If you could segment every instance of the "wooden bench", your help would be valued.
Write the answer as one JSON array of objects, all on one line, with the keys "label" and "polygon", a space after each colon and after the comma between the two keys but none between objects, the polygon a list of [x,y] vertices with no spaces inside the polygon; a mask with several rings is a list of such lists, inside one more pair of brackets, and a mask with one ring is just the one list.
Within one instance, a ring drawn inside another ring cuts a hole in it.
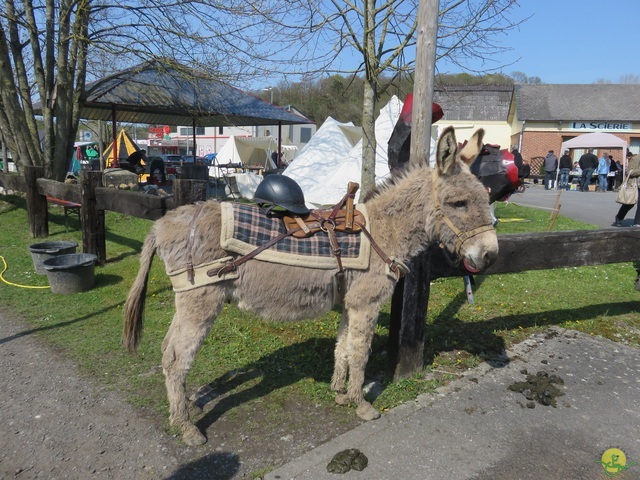
[{"label": "wooden bench", "polygon": [[77,214],[79,222],[81,221],[81,216],[80,212],[81,204],[65,200],[52,197],[47,195],[46,198],[47,202],[55,205],[63,207],[64,211],[65,221],[65,232],[68,232],[68,216],[70,211]]}]

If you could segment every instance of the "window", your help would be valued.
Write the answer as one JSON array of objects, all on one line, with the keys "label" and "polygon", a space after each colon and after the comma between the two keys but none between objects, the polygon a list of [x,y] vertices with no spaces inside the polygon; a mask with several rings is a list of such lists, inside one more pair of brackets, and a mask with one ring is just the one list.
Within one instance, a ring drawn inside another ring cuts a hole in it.
[{"label": "window", "polygon": [[[179,130],[181,136],[193,136],[193,127],[180,127]],[[196,127],[196,136],[200,135],[201,136],[205,135],[205,127]]]},{"label": "window", "polygon": [[301,127],[300,130],[300,143],[307,143],[310,141],[312,133],[312,129],[307,127]]}]

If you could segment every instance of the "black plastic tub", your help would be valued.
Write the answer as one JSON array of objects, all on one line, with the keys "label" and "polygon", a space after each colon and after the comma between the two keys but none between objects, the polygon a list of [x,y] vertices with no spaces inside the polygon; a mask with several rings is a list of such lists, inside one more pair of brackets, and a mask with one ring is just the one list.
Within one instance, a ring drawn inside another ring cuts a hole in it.
[{"label": "black plastic tub", "polygon": [[95,282],[95,264],[97,260],[97,255],[82,253],[80,254],[69,254],[57,256],[44,261],[43,266],[46,272],[52,293],[61,294],[70,294],[82,292],[90,290],[93,286]]},{"label": "black plastic tub", "polygon": [[50,241],[31,245],[29,248],[31,253],[35,271],[35,274],[46,275],[46,271],[43,266],[44,261],[57,256],[67,254],[74,254],[78,245],[76,242],[68,241]]}]

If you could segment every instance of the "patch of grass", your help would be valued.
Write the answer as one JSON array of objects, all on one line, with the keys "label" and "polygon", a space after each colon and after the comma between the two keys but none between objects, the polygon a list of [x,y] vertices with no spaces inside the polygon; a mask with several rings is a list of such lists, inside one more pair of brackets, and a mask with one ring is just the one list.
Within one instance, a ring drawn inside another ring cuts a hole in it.
[{"label": "patch of grass", "polygon": [[[440,386],[483,361],[498,358],[505,348],[553,324],[640,346],[639,293],[634,290],[635,270],[631,264],[611,265],[525,272],[511,275],[476,276],[473,306],[467,302],[462,278],[438,279],[432,284],[426,332],[425,371],[393,384],[387,373],[388,304],[383,310],[376,329],[366,376],[381,383],[385,391],[373,403],[381,412]],[[55,296],[50,291],[11,287],[0,282],[0,292],[5,310],[17,313],[29,323],[28,333],[39,335],[69,355],[89,375],[124,394],[135,404],[167,415],[167,406],[161,364],[160,345],[173,316],[173,293],[161,262],[156,260],[150,273],[144,335],[137,356],[131,356],[121,347],[122,307],[138,269],[138,255],[152,222],[106,212],[108,264],[96,269],[96,286],[92,290],[71,296]],[[330,407],[334,400],[329,388],[333,365],[333,351],[340,313],[334,310],[314,321],[294,323],[265,323],[231,305],[225,307],[198,355],[188,379],[189,393],[204,385],[211,385],[220,396],[203,421],[207,423],[223,414],[230,417],[250,415],[253,402],[261,402],[261,407],[277,416],[288,398],[301,398]],[[19,196],[0,196],[0,253],[9,265],[4,278],[23,285],[46,285],[46,278],[35,274],[28,246],[39,241],[29,236],[24,199]],[[497,204],[496,213],[502,221],[497,228],[498,234],[547,231],[550,212],[507,204]],[[51,207],[50,240],[73,240],[82,245],[80,230],[72,229],[65,234],[63,212]],[[594,227],[560,216],[553,230],[589,229]]]}]

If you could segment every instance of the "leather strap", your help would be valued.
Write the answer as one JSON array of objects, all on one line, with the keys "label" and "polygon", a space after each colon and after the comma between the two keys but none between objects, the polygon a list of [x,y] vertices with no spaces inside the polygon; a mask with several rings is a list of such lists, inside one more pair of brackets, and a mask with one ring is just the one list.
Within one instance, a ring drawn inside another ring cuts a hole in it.
[{"label": "leather strap", "polygon": [[369,240],[371,245],[376,252],[387,265],[390,271],[396,276],[397,281],[407,273],[405,265],[402,265],[388,257],[385,253],[373,238],[364,225],[357,222],[355,222],[361,229],[364,234],[366,235]]},{"label": "leather strap", "polygon": [[190,223],[190,227],[188,239],[186,248],[188,252],[187,261],[187,279],[192,285],[194,281],[193,249],[194,241],[195,240],[196,220],[200,213],[205,203],[200,202],[202,203],[198,203],[192,219]]},{"label": "leather strap", "polygon": [[206,272],[209,277],[216,275],[219,276],[236,270],[237,267],[250,260],[262,252],[286,237],[300,230],[299,228],[282,233],[276,237],[272,238],[270,241],[238,259],[232,261],[220,268],[212,269]]}]

